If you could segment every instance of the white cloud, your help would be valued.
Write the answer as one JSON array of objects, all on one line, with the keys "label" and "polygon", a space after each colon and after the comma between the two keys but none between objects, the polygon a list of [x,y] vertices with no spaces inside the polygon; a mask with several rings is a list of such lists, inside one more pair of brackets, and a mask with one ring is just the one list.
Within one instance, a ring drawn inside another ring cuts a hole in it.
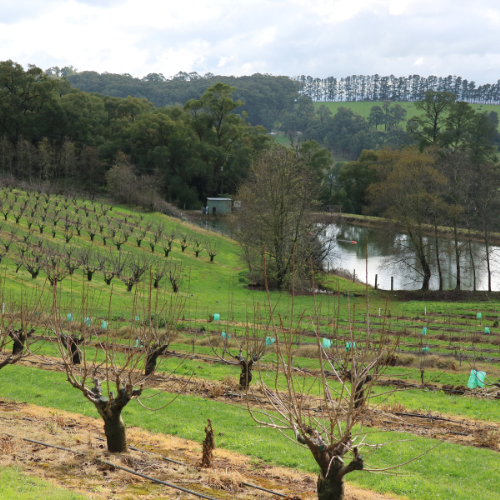
[{"label": "white cloud", "polygon": [[496,0],[476,0],[473,10],[468,0],[238,0],[182,0],[21,0],[17,2],[0,0],[0,60],[12,59],[24,65],[32,63],[42,67],[72,65],[81,70],[124,72],[139,76],[155,71],[171,76],[180,70],[240,75],[256,72],[291,75],[304,74],[321,77],[356,74],[407,75],[418,71],[422,76],[455,74],[483,83],[500,79],[500,48],[497,43],[500,8]]}]

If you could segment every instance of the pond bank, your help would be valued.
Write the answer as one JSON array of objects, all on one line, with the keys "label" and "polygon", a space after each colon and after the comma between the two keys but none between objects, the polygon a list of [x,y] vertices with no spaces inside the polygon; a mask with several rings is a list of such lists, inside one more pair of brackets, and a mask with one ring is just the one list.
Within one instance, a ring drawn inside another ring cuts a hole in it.
[{"label": "pond bank", "polygon": [[[346,223],[363,227],[369,227],[381,229],[390,227],[394,232],[404,232],[402,226],[390,220],[380,217],[366,216],[354,214],[337,214],[315,213],[316,216],[323,221],[325,216],[330,217],[333,223],[341,224]],[[438,226],[438,236],[446,238],[454,238],[453,228],[445,226]],[[482,233],[478,231],[471,231],[472,241],[480,243],[484,243],[484,238]],[[500,245],[500,233],[491,233],[489,245]],[[458,235],[460,240],[468,239],[469,235],[468,231],[463,228],[458,228]],[[434,236],[434,228],[429,225],[425,225],[425,233],[430,236]]]}]

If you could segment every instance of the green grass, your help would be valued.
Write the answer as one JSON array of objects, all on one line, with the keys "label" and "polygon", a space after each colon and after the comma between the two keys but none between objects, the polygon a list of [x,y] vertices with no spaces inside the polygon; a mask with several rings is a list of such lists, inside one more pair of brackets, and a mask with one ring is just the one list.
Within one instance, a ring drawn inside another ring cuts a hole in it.
[{"label": "green grass", "polygon": [[[176,403],[164,411],[156,413],[147,412],[134,402],[125,411],[125,420],[132,425],[138,425],[156,432],[165,432],[201,441],[206,418],[212,418],[220,435],[218,445],[275,463],[312,471],[316,469],[311,457],[270,430],[256,428],[246,413],[240,409],[195,397],[182,396]],[[220,313],[222,320],[251,321],[256,308],[266,317],[266,292],[248,290],[245,267],[240,258],[240,251],[235,241],[205,231],[205,237],[219,241],[222,248],[212,264],[205,253],[197,259],[189,247],[183,254],[178,243],[174,243],[172,259],[183,262],[184,282],[178,295],[187,302],[178,323],[193,326],[182,318],[207,319],[209,314]],[[499,457],[492,452],[445,443],[431,455],[407,467],[410,477],[371,476],[363,473],[350,476],[356,483],[382,491],[389,491],[420,499],[441,498],[465,499],[474,497],[474,481],[464,475],[481,480],[486,487],[484,499],[500,498],[496,492],[500,490],[496,475],[492,474],[494,457]],[[384,312],[387,296],[389,301],[387,308],[391,316],[386,322],[387,328],[397,331],[406,327],[416,332],[402,341],[406,343],[419,343],[418,331],[427,323],[446,328],[446,315],[455,314],[466,318],[453,318],[464,332],[480,329],[474,318],[477,311],[494,318],[498,317],[499,301],[494,295],[490,302],[475,301],[452,304],[422,301],[399,302],[393,294],[369,289],[370,313],[377,314],[380,307]],[[75,390],[70,388],[62,375],[18,366],[10,366],[1,371],[0,390],[2,396],[53,408],[59,408],[96,416],[94,408]],[[114,280],[113,295],[98,272],[89,283],[78,270],[75,275],[64,280],[58,289],[62,315],[71,311],[77,317],[83,289],[88,292],[95,306],[92,316],[96,318],[108,317],[108,306],[111,298],[111,326],[119,328],[131,322],[133,294],[126,292],[124,283]],[[390,399],[418,411],[434,411],[494,421],[500,421],[500,403],[438,393],[411,390],[394,394]],[[366,315],[365,286],[334,277],[327,277],[323,281],[329,289],[340,292],[340,296],[318,296],[316,300],[322,307],[321,334],[330,333],[334,307],[340,307],[341,330],[346,328],[348,314],[352,315],[356,306],[355,320],[362,321]],[[16,273],[13,261],[5,257],[2,262],[3,301],[10,305],[28,291],[42,288],[45,282],[43,273],[34,281],[24,269]],[[239,368],[192,361],[187,361],[179,373],[218,381],[229,375],[238,378]],[[412,442],[379,452],[376,465],[391,464],[428,447],[433,440],[411,437]],[[271,304],[277,304],[276,311],[288,323],[292,298],[288,293],[270,292]],[[314,308],[314,298],[310,296],[295,297],[294,323]],[[146,214],[149,221],[167,223],[178,230],[196,231],[194,227],[159,214]],[[441,383],[465,384],[467,377],[464,373],[446,373],[438,376]],[[153,291],[153,300],[166,301],[173,295],[164,283],[158,291]],[[138,248],[133,241],[124,245],[123,251],[136,254],[144,252],[151,256],[150,247]],[[438,345],[432,353],[445,353],[448,342],[434,339],[429,331],[428,343]],[[26,231],[25,220],[21,219],[19,226],[10,218],[3,225],[2,232],[14,228]],[[207,328],[213,332],[241,330],[221,323],[210,323]],[[115,207],[112,216],[117,217],[139,213],[129,207]],[[406,435],[373,431],[373,439],[400,438]],[[80,246],[90,245],[89,238],[84,231],[81,237],[74,237],[71,243]],[[177,341],[173,348],[191,352],[187,337]],[[314,366],[314,359],[300,358],[295,361],[301,366]],[[196,353],[209,354],[211,348],[196,346]],[[388,373],[413,373],[396,367]],[[96,235],[96,246],[104,250],[101,238]],[[427,381],[437,372],[430,370],[425,377]],[[146,293],[149,286],[145,283],[138,288]],[[166,360],[164,369],[178,361]],[[62,244],[62,236],[59,232],[54,240]],[[301,341],[312,342],[311,338],[299,336]],[[47,298],[50,305],[51,293],[47,288]],[[51,347],[44,347],[43,352],[50,353]],[[49,242],[55,241],[49,236],[43,235]],[[164,254],[161,250],[154,255],[159,257]],[[491,319],[482,322],[491,326]],[[423,316],[426,305],[428,316]],[[486,342],[477,345],[489,347]]]},{"label": "green grass", "polygon": [[[476,419],[500,422],[500,400],[496,401],[446,394],[441,391],[434,391],[414,389],[394,393],[390,396],[374,397],[371,402],[375,404],[396,402],[402,404],[410,410],[426,413],[430,411]],[[158,367],[158,372],[169,373],[173,371],[179,376],[190,377],[214,381],[221,381],[228,376],[238,380],[240,372],[240,367],[218,363],[209,363],[198,360],[185,359],[181,364],[178,358],[167,357],[161,361]],[[466,385],[469,375],[465,373],[449,373],[433,370],[426,370],[426,382],[460,385]],[[403,380],[412,381],[419,383],[419,370],[400,367],[389,367],[385,373],[390,377],[398,375],[399,380],[402,375],[409,374]],[[294,366],[303,368],[318,369],[319,365],[315,359],[296,357]],[[46,344],[36,353],[56,356],[56,351],[52,344]],[[177,343],[171,345],[171,349],[181,352],[191,353],[191,346]],[[213,354],[211,347],[201,347],[197,346],[195,351],[199,354]],[[264,380],[271,384],[274,376],[273,372],[263,371],[262,376]],[[374,386],[373,396],[387,392],[387,387]],[[86,347],[86,352],[89,359],[93,359],[94,349]],[[270,353],[263,359],[263,363],[269,363],[273,357]],[[104,356],[99,352],[96,361],[104,361]],[[280,375],[278,380],[281,385],[285,384],[285,378]],[[331,381],[331,386],[340,389],[340,385]],[[257,370],[254,370],[254,381],[259,377]],[[122,357],[121,353],[117,354],[118,363]]]},{"label": "green grass", "polygon": [[56,486],[49,482],[24,474],[21,469],[13,467],[0,467],[0,498],[4,500],[82,500],[87,499],[87,497]]},{"label": "green grass", "polygon": [[[129,425],[139,426],[152,432],[171,434],[201,442],[204,437],[203,429],[208,417],[212,420],[216,433],[216,446],[248,455],[267,463],[290,467],[309,472],[317,472],[317,467],[310,453],[291,442],[272,429],[257,427],[244,408],[228,405],[194,396],[180,396],[173,405],[160,412],[147,412],[134,401],[124,409],[124,420]],[[398,471],[404,475],[394,476],[372,475],[361,472],[352,473],[348,479],[361,486],[371,488],[377,491],[404,495],[417,500],[469,500],[477,497],[477,485],[481,483],[481,500],[500,499],[500,478],[494,471],[498,463],[498,453],[488,450],[443,443],[439,447]],[[3,371],[0,380],[0,392],[2,396],[51,408],[76,412],[95,417],[97,412],[80,393],[69,386],[63,374],[30,369],[20,366],[12,366]],[[393,442],[367,458],[367,463],[375,467],[387,467],[407,460],[432,447],[436,441],[407,434],[367,429],[369,442]],[[162,394],[148,403],[155,401],[159,407],[169,395]],[[395,441],[410,440],[402,444]]]},{"label": "green grass", "polygon": [[[373,106],[382,106],[383,102],[315,102],[314,105],[317,110],[323,104],[335,115],[337,112],[339,107],[350,109],[354,112],[366,118],[369,118],[370,111]],[[476,111],[485,112],[489,112],[494,111],[500,114],[500,105],[488,104],[471,104],[472,108]],[[407,120],[421,113],[415,108],[414,103],[410,102],[398,102],[402,107],[407,110],[407,114],[406,118]]]}]

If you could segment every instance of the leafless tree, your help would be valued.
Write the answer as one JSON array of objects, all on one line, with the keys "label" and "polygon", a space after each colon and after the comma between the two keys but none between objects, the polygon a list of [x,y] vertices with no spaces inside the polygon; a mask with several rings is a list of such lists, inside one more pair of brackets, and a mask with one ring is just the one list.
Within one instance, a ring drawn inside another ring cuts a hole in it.
[{"label": "leafless tree", "polygon": [[52,255],[47,255],[47,259],[43,261],[43,268],[47,276],[48,282],[53,285],[58,283],[62,281],[69,275],[69,270],[61,266],[59,262],[55,263]]},{"label": "leafless tree", "polygon": [[169,265],[168,272],[168,278],[171,284],[173,293],[177,293],[178,292],[183,280],[182,271],[182,262],[178,263],[171,261]]},{"label": "leafless tree", "polygon": [[117,232],[113,238],[113,242],[119,252],[121,250],[121,246],[127,241],[127,239],[126,235],[122,232]]},{"label": "leafless tree", "polygon": [[118,253],[110,251],[106,254],[102,253],[97,254],[97,258],[99,262],[99,269],[103,274],[104,279],[105,283],[109,286],[113,278],[121,275],[126,264],[126,256],[120,252]]},{"label": "leafless tree", "polygon": [[19,258],[23,266],[31,275],[32,279],[36,279],[38,277],[40,270],[44,267],[45,263],[45,259],[43,254],[40,250],[36,248],[32,248],[24,255]]},{"label": "leafless tree", "polygon": [[74,221],[74,226],[77,232],[77,234],[80,238],[81,235],[81,232],[83,228],[83,223],[81,217],[78,216]]},{"label": "leafless tree", "polygon": [[168,261],[160,258],[161,259],[156,259],[152,267],[152,271],[153,283],[154,288],[158,288],[160,283],[163,278],[168,272],[170,264]]},{"label": "leafless tree", "polygon": [[12,230],[6,238],[0,238],[0,242],[3,247],[4,247],[6,252],[9,252],[10,247],[11,248],[12,244],[16,242],[16,238],[17,232],[16,230]]},{"label": "leafless tree", "polygon": [[[240,389],[244,390],[248,389],[253,378],[252,374],[253,366],[263,357],[266,352],[266,338],[258,336],[258,328],[251,332],[248,327],[247,330],[243,335],[239,336],[235,330],[233,333],[225,332],[221,332],[221,340],[214,342],[210,334],[208,337],[211,347],[215,355],[229,365],[239,366],[241,370],[239,378]],[[236,361],[226,359],[226,354],[231,358]]]},{"label": "leafless tree", "polygon": [[[293,302],[289,313],[290,323],[285,325],[282,315],[276,315],[269,296],[268,318],[259,319],[257,323],[265,325],[265,335],[275,338],[276,370],[271,380],[259,369],[260,388],[266,401],[257,408],[249,403],[248,410],[255,421],[260,425],[270,427],[296,441],[311,452],[320,469],[317,486],[319,500],[344,500],[344,479],[347,474],[358,471],[382,473],[405,464],[380,469],[367,464],[361,454],[363,450],[374,451],[388,443],[368,444],[364,423],[369,401],[371,409],[376,408],[375,401],[379,404],[397,389],[390,389],[376,396],[373,392],[373,386],[381,377],[398,344],[398,339],[387,335],[384,329],[374,335],[368,327],[358,334],[353,320],[349,319],[348,342],[326,348],[321,339],[321,308],[316,304],[313,313],[295,322]],[[297,329],[315,332],[318,364],[316,370],[308,374],[308,382],[303,381],[306,374],[301,370],[292,368],[294,336]],[[351,461],[346,460],[348,455],[352,456]]]},{"label": "leafless tree", "polygon": [[165,253],[165,257],[168,257],[170,252],[172,249],[172,245],[176,237],[175,231],[173,227],[170,230],[166,231],[164,238],[161,239],[160,244]]},{"label": "leafless tree", "polygon": [[79,252],[77,247],[68,244],[64,246],[64,247],[61,259],[64,265],[68,271],[69,275],[73,275],[75,270],[79,269],[81,265],[79,258]]},{"label": "leafless tree", "polygon": [[7,221],[8,217],[9,214],[11,213],[13,206],[7,203],[2,203],[0,210],[0,213],[4,216],[4,220]]},{"label": "leafless tree", "polygon": [[198,257],[200,252],[203,250],[204,246],[204,239],[199,233],[195,232],[196,233],[193,233],[190,239],[190,242],[196,257]]},{"label": "leafless tree", "polygon": [[204,248],[210,257],[210,262],[213,262],[216,255],[219,253],[221,244],[220,241],[218,241],[214,239],[206,238],[204,242]]},{"label": "leafless tree", "polygon": [[[92,310],[82,306],[81,316],[65,323],[60,320],[62,314],[57,303],[57,294],[53,293],[54,301],[50,318],[50,328],[55,333],[54,340],[68,382],[94,405],[104,424],[104,430],[107,440],[108,452],[127,452],[126,428],[122,416],[122,411],[132,399],[138,399],[141,405],[147,408],[140,400],[144,390],[157,384],[154,375],[159,356],[155,356],[155,365],[152,370],[147,367],[158,348],[164,352],[175,332],[174,327],[182,309],[182,304],[170,302],[161,306],[152,294],[145,297],[135,296],[132,314],[137,314],[139,308],[144,315],[168,318],[160,329],[158,321],[150,320],[132,323],[134,334],[127,345],[112,335],[100,336],[97,347],[90,347],[90,341],[97,332],[84,318],[92,316]],[[68,347],[68,339],[78,339],[77,350],[79,363],[74,363],[74,350]],[[143,348],[136,348],[133,343],[137,336]],[[168,374],[162,373],[162,382],[168,382]],[[174,397],[162,407],[173,402]],[[145,369],[149,374],[144,374]]]},{"label": "leafless tree", "polygon": [[137,246],[140,247],[142,242],[146,236],[147,232],[146,228],[139,226],[134,233],[132,237],[137,242]]},{"label": "leafless tree", "polygon": [[95,225],[89,220],[90,221],[87,221],[85,225],[85,229],[87,232],[90,238],[91,239],[89,240],[93,242],[96,234],[97,233],[97,229]]},{"label": "leafless tree", "polygon": [[[20,303],[11,303],[7,308],[2,295],[2,313],[0,317],[0,370],[8,365],[16,363],[23,358],[30,355],[36,340],[32,335],[40,323],[40,312],[43,308],[42,297],[42,293],[35,296],[22,296]],[[12,350],[8,352],[12,345]]]},{"label": "leafless tree", "polygon": [[130,254],[127,258],[127,260],[122,272],[118,277],[127,287],[127,291],[131,292],[134,285],[137,285],[141,280],[144,274],[150,265],[150,261],[146,257],[145,255],[138,256]]},{"label": "leafless tree", "polygon": [[189,232],[185,231],[179,235],[179,243],[181,247],[182,252],[184,252],[186,248],[188,248],[190,244]]},{"label": "leafless tree", "polygon": [[78,256],[79,261],[80,259],[82,269],[83,269],[87,276],[87,280],[92,281],[93,273],[99,268],[99,264],[97,260],[95,250],[91,247],[84,247],[79,251]]}]

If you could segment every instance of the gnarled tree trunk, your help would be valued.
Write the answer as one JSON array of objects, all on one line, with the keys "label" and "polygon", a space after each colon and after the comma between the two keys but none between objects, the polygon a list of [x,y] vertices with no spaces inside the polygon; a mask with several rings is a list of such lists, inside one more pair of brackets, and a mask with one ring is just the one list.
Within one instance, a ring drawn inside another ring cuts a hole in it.
[{"label": "gnarled tree trunk", "polygon": [[139,396],[142,392],[142,388],[134,390],[130,387],[118,389],[119,395],[115,398],[112,392],[109,398],[102,396],[102,389],[98,380],[95,379],[92,392],[96,399],[92,399],[97,410],[104,421],[104,429],[107,440],[108,451],[119,453],[127,452],[126,427],[121,415],[123,409],[133,397]]},{"label": "gnarled tree trunk", "polygon": [[[356,470],[362,470],[364,466],[362,456],[359,455],[357,447],[352,447],[352,442],[350,436],[346,436],[345,440],[328,446],[327,444],[315,429],[307,428],[306,432],[309,436],[297,434],[297,440],[308,446],[320,468],[320,472],[317,483],[317,492],[319,500],[344,500],[345,496],[344,489],[344,476]],[[348,464],[344,466],[344,461],[345,453],[352,449],[355,458]]]},{"label": "gnarled tree trunk", "polygon": [[108,451],[121,453],[127,451],[126,428],[125,424],[121,416],[121,409],[118,411],[112,411],[110,416],[102,416],[104,421],[104,429],[107,441]]}]

